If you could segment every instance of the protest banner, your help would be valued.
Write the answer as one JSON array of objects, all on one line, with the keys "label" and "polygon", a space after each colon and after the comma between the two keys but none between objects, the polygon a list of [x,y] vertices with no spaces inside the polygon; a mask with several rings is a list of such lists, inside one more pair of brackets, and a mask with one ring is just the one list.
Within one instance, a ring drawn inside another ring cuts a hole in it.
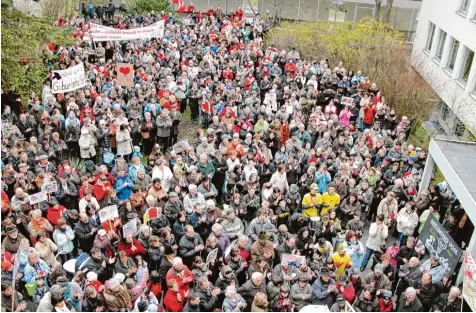
[{"label": "protest banner", "polygon": [[463,251],[460,248],[455,242],[449,233],[448,233],[434,216],[433,214],[430,214],[419,236],[419,238],[423,243],[425,247],[429,251],[432,256],[434,256],[443,267],[446,274],[451,274],[460,260]]},{"label": "protest banner", "polygon": [[33,194],[29,196],[29,201],[30,205],[33,205],[47,200],[47,195],[45,191],[44,190],[38,193]]},{"label": "protest banner", "polygon": [[352,104],[354,99],[350,97],[344,97],[344,95],[341,99],[341,104],[348,106],[351,106]]},{"label": "protest banner", "polygon": [[211,250],[209,254],[207,255],[206,262],[207,265],[211,263],[211,262],[216,260],[218,255],[218,248],[214,248],[216,249]]},{"label": "protest banner", "polygon": [[184,140],[177,143],[173,146],[173,151],[177,154],[184,152],[182,151],[187,151],[189,148],[189,144],[187,140]]},{"label": "protest banner", "polygon": [[297,267],[299,267],[302,265],[306,264],[306,261],[305,256],[296,255],[292,254],[283,254],[281,260],[281,264],[286,262]]},{"label": "protest banner", "polygon": [[53,193],[57,191],[57,183],[54,181],[49,181],[51,182],[46,182],[42,185],[41,190],[47,192],[45,193],[49,194]]},{"label": "protest banner", "polygon": [[134,234],[137,230],[137,224],[136,220],[132,220],[123,226],[123,234],[124,238],[128,237],[130,235]]},{"label": "protest banner", "polygon": [[98,212],[101,223],[119,217],[117,205],[110,205],[112,206],[105,207]]},{"label": "protest banner", "polygon": [[138,39],[163,38],[165,30],[165,24],[164,19],[160,21],[155,23],[144,27],[129,29],[117,29],[110,27],[108,27],[93,23],[90,23],[90,33],[93,41],[124,41]]},{"label": "protest banner", "polygon": [[116,72],[117,70],[117,82],[118,82],[120,86],[127,87],[131,87],[134,85],[133,80],[134,76],[133,65],[128,63],[119,63],[118,62]]},{"label": "protest banner", "polygon": [[464,257],[464,273],[462,293],[463,297],[472,310],[472,311],[476,311],[476,263],[470,252],[467,250]]},{"label": "protest banner", "polygon": [[80,63],[77,65],[64,70],[52,70],[52,85],[51,89],[53,94],[62,93],[73,91],[86,85],[85,73],[83,63]]}]

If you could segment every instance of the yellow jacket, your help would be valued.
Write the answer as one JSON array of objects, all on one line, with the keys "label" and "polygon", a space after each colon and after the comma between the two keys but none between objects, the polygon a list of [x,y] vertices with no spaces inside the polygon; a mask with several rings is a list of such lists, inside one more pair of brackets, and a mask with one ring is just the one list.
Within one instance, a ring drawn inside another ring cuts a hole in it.
[{"label": "yellow jacket", "polygon": [[327,203],[330,205],[326,207],[322,207],[320,214],[322,216],[326,214],[331,210],[337,205],[340,204],[340,198],[339,194],[335,193],[332,195],[331,195],[327,192],[322,195],[322,203]]},{"label": "yellow jacket", "polygon": [[[303,198],[302,203],[303,211],[303,215],[308,218],[310,217],[314,217],[318,215],[318,208],[315,206],[313,206],[313,199],[314,197],[314,203],[318,205],[322,205],[322,196],[318,193],[313,197],[312,197],[310,193],[307,193]],[[305,209],[306,206],[312,206],[308,208]]]},{"label": "yellow jacket", "polygon": [[335,252],[332,256],[332,258],[336,267],[337,267],[337,274],[338,278],[342,275],[346,273],[347,266],[351,263],[351,259],[349,255],[347,253],[342,256],[340,256],[339,252]]}]

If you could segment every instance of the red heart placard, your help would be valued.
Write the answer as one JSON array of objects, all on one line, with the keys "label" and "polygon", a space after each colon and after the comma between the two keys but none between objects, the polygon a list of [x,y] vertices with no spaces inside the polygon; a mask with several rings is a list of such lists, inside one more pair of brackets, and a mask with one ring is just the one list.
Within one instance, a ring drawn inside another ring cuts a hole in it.
[{"label": "red heart placard", "polygon": [[120,67],[119,72],[124,75],[128,75],[130,71],[130,68],[128,67]]}]

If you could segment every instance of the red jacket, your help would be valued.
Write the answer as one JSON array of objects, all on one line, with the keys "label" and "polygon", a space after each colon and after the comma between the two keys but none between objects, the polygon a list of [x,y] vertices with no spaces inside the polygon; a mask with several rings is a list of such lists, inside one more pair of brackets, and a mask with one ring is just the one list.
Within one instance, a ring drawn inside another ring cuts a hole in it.
[{"label": "red jacket", "polygon": [[181,302],[178,301],[176,293],[169,289],[166,293],[163,302],[165,311],[168,312],[180,312],[182,311],[184,306],[183,304],[185,301],[185,296],[182,290],[179,289],[179,293],[182,300]]},{"label": "red jacket", "polygon": [[[121,242],[118,246],[117,250],[120,251],[124,250],[126,253],[128,257],[133,258],[137,255],[145,255],[145,250],[141,243],[135,238],[132,238],[133,242],[132,244],[129,244],[122,241]],[[136,249],[134,252],[132,249],[132,245],[134,245]]]},{"label": "red jacket", "polygon": [[371,105],[368,104],[364,106],[364,116],[363,123],[366,124],[373,124],[374,122],[374,118],[377,111],[377,109],[376,105],[369,106]]},{"label": "red jacket", "polygon": [[[106,196],[107,192],[107,188],[109,187],[109,190],[113,188],[110,182],[108,181],[106,181],[104,186],[102,186],[96,183],[93,187],[93,193],[95,198],[99,201],[100,201]],[[106,190],[103,189],[106,188]]]},{"label": "red jacket", "polygon": [[178,275],[173,267],[167,272],[166,277],[166,281],[168,281],[172,279],[176,280],[178,284],[179,291],[183,292],[183,294],[186,294],[190,289],[189,285],[194,281],[194,277],[193,273],[189,270],[187,266],[183,265],[183,273],[182,275]]},{"label": "red jacket", "polygon": [[379,301],[379,311],[382,312],[392,312],[393,308],[393,302],[390,298],[390,300],[386,305],[385,303],[383,299],[384,298],[380,298]]},{"label": "red jacket", "polygon": [[63,206],[58,204],[58,209],[54,209],[53,207],[49,207],[47,210],[47,220],[54,226],[56,225],[58,221],[63,215],[63,214],[66,210],[67,209]]},{"label": "red jacket", "polygon": [[[87,283],[85,286],[86,289],[89,285],[90,286],[94,287],[97,293],[101,295],[102,295],[102,290],[99,289],[99,288],[104,285],[98,280],[95,280],[95,281]],[[86,292],[84,295],[84,298],[86,298]]]},{"label": "red jacket", "polygon": [[345,300],[351,303],[354,301],[355,297],[355,289],[353,286],[352,282],[349,282],[346,288],[345,286],[342,292],[340,288],[344,286],[340,286],[338,282],[336,282],[337,289],[341,295],[342,294],[344,296]]}]

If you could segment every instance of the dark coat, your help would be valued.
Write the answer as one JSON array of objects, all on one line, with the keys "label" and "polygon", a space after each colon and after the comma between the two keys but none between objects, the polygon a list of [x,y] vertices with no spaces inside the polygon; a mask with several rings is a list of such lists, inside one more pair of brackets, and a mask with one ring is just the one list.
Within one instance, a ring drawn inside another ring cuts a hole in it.
[{"label": "dark coat", "polygon": [[[81,248],[81,249],[89,251],[93,246],[94,240],[97,233],[98,227],[95,222],[92,218],[89,218],[89,222],[86,224],[84,223],[80,220],[77,224],[74,230],[75,232],[75,236],[78,237],[79,244]],[[91,233],[91,231],[94,227],[97,230],[93,233]]]}]

